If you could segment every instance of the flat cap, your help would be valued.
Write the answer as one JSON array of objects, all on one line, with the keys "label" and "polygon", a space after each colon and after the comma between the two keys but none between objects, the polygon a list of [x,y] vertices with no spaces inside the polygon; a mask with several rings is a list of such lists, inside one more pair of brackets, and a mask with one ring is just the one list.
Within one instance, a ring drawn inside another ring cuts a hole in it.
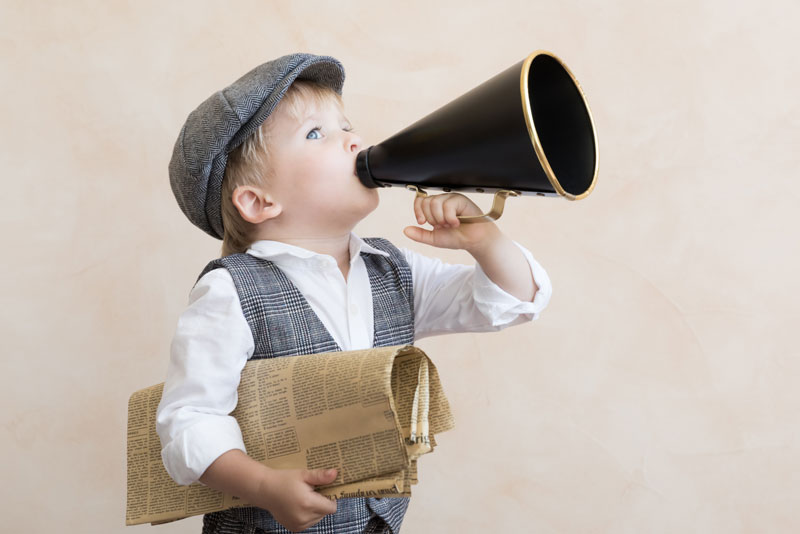
[{"label": "flat cap", "polygon": [[333,57],[298,53],[284,56],[256,67],[226,88],[213,94],[189,115],[176,141],[169,167],[170,185],[181,209],[191,222],[212,236],[222,240],[224,232],[221,211],[221,186],[229,153],[237,147],[262,124],[273,111],[292,83],[297,79],[306,79],[322,84],[341,94],[345,78],[343,65]]}]

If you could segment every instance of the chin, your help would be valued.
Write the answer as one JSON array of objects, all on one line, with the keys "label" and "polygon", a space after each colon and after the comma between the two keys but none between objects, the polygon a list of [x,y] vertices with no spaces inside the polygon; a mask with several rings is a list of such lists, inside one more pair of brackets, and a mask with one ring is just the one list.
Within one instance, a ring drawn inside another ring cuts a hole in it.
[{"label": "chin", "polygon": [[378,207],[380,200],[377,189],[370,189],[364,197],[363,202],[360,207],[360,210],[363,214],[362,218],[365,217],[371,213]]},{"label": "chin", "polygon": [[359,223],[374,211],[378,206],[379,202],[376,198],[375,200],[368,203],[365,203],[353,212],[354,218],[354,222],[353,227]]},{"label": "chin", "polygon": [[370,213],[375,210],[378,206],[380,202],[380,197],[377,189],[372,189],[373,194],[373,201],[370,209],[369,212]]}]

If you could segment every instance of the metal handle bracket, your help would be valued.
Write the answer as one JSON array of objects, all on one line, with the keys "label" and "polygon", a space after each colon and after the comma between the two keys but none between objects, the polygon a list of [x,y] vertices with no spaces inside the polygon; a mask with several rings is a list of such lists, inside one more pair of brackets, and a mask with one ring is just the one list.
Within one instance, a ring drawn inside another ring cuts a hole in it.
[{"label": "metal handle bracket", "polygon": [[[509,190],[500,190],[495,193],[491,210],[487,213],[481,215],[471,216],[458,216],[460,223],[469,223],[490,222],[499,219],[503,212],[505,204],[505,200],[509,197],[514,197],[519,196],[519,193]],[[417,197],[424,197],[428,196],[427,192],[421,188],[415,185],[406,185],[406,188],[415,192]]]}]

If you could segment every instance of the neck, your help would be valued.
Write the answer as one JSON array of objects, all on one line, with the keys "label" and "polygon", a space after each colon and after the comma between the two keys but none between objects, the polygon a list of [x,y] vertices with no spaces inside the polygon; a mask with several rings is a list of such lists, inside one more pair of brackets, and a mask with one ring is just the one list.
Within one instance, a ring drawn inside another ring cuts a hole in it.
[{"label": "neck", "polygon": [[303,237],[271,238],[277,241],[300,247],[321,254],[332,256],[340,265],[342,262],[349,263],[350,257],[349,247],[350,237],[350,233],[341,235],[325,237]]},{"label": "neck", "polygon": [[349,272],[350,260],[350,232],[341,234],[319,237],[304,237],[295,235],[291,236],[272,235],[268,236],[263,235],[258,238],[282,242],[321,254],[328,255],[334,258],[346,281]]}]

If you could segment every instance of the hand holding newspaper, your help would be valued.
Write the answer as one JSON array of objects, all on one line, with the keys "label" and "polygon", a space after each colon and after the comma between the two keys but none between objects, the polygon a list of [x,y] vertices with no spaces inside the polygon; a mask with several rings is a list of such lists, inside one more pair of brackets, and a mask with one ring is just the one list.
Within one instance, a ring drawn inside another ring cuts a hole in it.
[{"label": "hand holding newspaper", "polygon": [[[424,352],[413,346],[396,346],[361,350],[248,361],[243,371],[238,391],[238,405],[232,414],[241,428],[248,455],[272,468],[338,468],[338,477],[332,484],[319,488],[318,492],[331,498],[364,497],[405,497],[411,494],[411,485],[417,483],[417,458],[434,450],[436,434],[453,428],[454,422],[435,367]],[[163,383],[136,392],[130,397],[128,411],[128,468],[126,524],[160,523],[245,505],[241,499],[221,493],[198,483],[180,487],[166,473],[160,457],[161,445],[155,430],[155,414],[163,389]]]}]

